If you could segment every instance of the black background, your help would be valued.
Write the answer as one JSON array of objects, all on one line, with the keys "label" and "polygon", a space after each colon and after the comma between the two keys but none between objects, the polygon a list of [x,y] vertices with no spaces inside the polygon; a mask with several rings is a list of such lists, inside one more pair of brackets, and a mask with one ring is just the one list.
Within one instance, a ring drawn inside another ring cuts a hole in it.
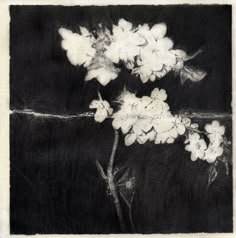
[{"label": "black background", "polygon": [[[176,112],[181,111],[231,113],[231,6],[191,6],[183,5],[181,6],[118,6],[96,7],[11,6],[10,39],[10,95],[11,109],[32,109],[38,112],[61,114],[74,114],[87,111],[89,103],[96,97],[98,88],[105,100],[113,100],[125,86],[138,95],[149,94],[153,88],[158,87],[166,89],[171,110]],[[106,188],[95,167],[95,159],[100,160],[105,167],[112,145],[113,133],[109,120],[102,124],[95,123],[92,118],[73,119],[69,120],[37,118],[25,115],[12,114],[10,123],[11,161],[10,219],[11,233],[116,233],[120,232],[115,212],[111,198],[106,195]],[[120,164],[124,163],[133,169],[137,178],[137,186],[133,209],[136,232],[146,233],[201,232],[232,232],[232,176],[225,176],[223,168],[217,179],[206,192],[208,164],[201,161],[191,162],[180,138],[175,145],[134,145],[128,148],[123,145],[123,138],[121,138],[116,160]],[[122,71],[117,79],[102,87],[94,80],[84,83],[85,69],[71,65],[60,45],[62,41],[57,31],[61,26],[78,32],[78,25],[85,26],[92,31],[100,21],[110,29],[112,24],[117,24],[119,18],[123,18],[136,24],[166,22],[168,29],[167,35],[173,39],[176,47],[184,49],[190,54],[202,48],[203,53],[188,63],[207,71],[208,75],[203,81],[196,83],[187,82],[182,86],[178,77],[171,73],[161,80],[144,84],[121,65]],[[226,125],[228,137],[231,138],[231,120],[226,119],[221,122]],[[206,124],[205,120],[195,119],[201,124]]]}]

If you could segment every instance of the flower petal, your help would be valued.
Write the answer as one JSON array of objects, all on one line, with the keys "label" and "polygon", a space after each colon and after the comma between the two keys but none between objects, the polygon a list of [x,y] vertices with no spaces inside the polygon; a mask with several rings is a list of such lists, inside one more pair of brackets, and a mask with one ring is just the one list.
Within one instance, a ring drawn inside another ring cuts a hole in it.
[{"label": "flower petal", "polygon": [[177,126],[177,130],[179,134],[179,135],[183,135],[185,133],[186,129],[184,125],[180,124]]},{"label": "flower petal", "polygon": [[97,122],[101,123],[105,120],[108,115],[106,110],[104,109],[97,109],[97,110],[94,117]]},{"label": "flower petal", "polygon": [[153,35],[157,41],[158,40],[164,37],[167,31],[167,27],[165,23],[158,23],[160,24],[156,24],[150,29],[152,30],[150,30]]},{"label": "flower petal", "polygon": [[118,25],[120,27],[124,30],[126,31],[130,31],[132,28],[132,23],[129,22],[122,18],[122,19],[119,20]]},{"label": "flower petal", "polygon": [[119,57],[119,50],[118,46],[117,48],[115,44],[111,44],[104,53],[106,57],[112,61],[113,63],[118,64],[119,60],[120,60]]},{"label": "flower petal", "polygon": [[176,63],[176,57],[168,51],[158,51],[157,53],[156,51],[157,58],[160,62],[161,61],[163,65],[173,68]]},{"label": "flower petal", "polygon": [[90,103],[89,108],[91,109],[95,109],[99,107],[100,103],[100,101],[98,100],[94,100]]},{"label": "flower petal", "polygon": [[118,130],[121,126],[123,121],[122,121],[120,117],[116,117],[118,118],[114,118],[113,122],[112,120],[112,125],[114,129]]},{"label": "flower petal", "polygon": [[106,86],[110,81],[115,79],[116,77],[117,79],[118,74],[112,71],[110,71],[107,69],[101,67],[101,68],[89,70],[87,73],[85,80],[87,81],[91,80],[95,78],[104,86]]},{"label": "flower petal", "polygon": [[135,141],[136,140],[136,136],[133,132],[132,134],[127,134],[125,137],[125,145],[128,146],[132,145]]},{"label": "flower petal", "polygon": [[174,138],[171,137],[167,139],[167,143],[169,144],[174,143]]},{"label": "flower petal", "polygon": [[198,157],[197,157],[195,153],[191,153],[191,157],[190,157],[192,161],[196,161]]},{"label": "flower petal", "polygon": [[163,38],[157,41],[156,46],[156,48],[157,50],[166,51],[170,50],[173,46],[173,42],[170,38],[166,37],[164,38]]}]

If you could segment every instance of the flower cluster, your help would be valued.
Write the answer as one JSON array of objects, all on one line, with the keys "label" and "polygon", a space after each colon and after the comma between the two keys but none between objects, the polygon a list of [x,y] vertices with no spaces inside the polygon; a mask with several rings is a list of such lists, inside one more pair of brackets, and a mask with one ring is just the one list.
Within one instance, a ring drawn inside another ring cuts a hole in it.
[{"label": "flower cluster", "polygon": [[148,141],[152,141],[156,144],[167,143],[173,143],[176,138],[180,135],[184,135],[186,128],[186,123],[190,125],[190,120],[186,122],[186,119],[179,116],[173,116],[169,110],[169,106],[165,101],[167,98],[166,90],[162,89],[155,88],[151,93],[150,97],[144,96],[141,98],[136,97],[135,94],[126,91],[122,93],[119,99],[121,105],[118,111],[114,113],[112,117],[114,118],[112,124],[115,130],[121,129],[122,133],[126,135],[125,138],[125,143],[128,147],[136,141],[140,144],[144,144]]},{"label": "flower cluster", "polygon": [[[62,37],[62,48],[67,51],[67,56],[72,65],[78,66],[83,65],[87,70],[87,74],[85,80],[97,79],[104,87],[112,80],[116,79],[120,71],[117,64],[122,63],[134,74],[139,76],[143,83],[150,81],[154,81],[163,77],[169,72],[172,71],[179,74],[182,83],[186,80],[198,81],[204,78],[207,73],[189,66],[185,66],[185,61],[189,60],[196,56],[200,51],[190,56],[183,50],[173,48],[174,44],[172,40],[166,36],[167,30],[166,24],[162,23],[155,24],[151,27],[147,24],[135,26],[131,23],[121,18],[117,25],[113,25],[111,31],[100,24],[95,32],[91,33],[84,27],[79,27],[80,32],[76,33],[64,28],[59,28],[59,33]],[[198,159],[206,160],[207,162],[212,163],[223,154],[223,149],[222,145],[225,128],[216,121],[206,125],[204,133],[208,138],[209,142],[207,143],[195,124],[191,124],[191,120],[185,117],[172,115],[166,102],[167,97],[166,90],[155,88],[149,96],[138,97],[134,94],[125,90],[120,96],[118,100],[120,104],[119,109],[114,113],[108,102],[99,95],[99,100],[93,100],[89,106],[92,109],[96,109],[95,120],[101,124],[108,116],[113,119],[112,124],[115,130],[120,129],[125,136],[125,144],[129,146],[136,142],[143,144],[148,141],[152,141],[156,144],[169,143],[173,143],[179,135],[187,134],[186,144],[185,149],[191,153],[191,159],[194,161]]]},{"label": "flower cluster", "polygon": [[208,146],[207,144],[203,137],[201,137],[199,133],[194,132],[189,134],[188,137],[185,142],[187,144],[184,149],[190,152],[191,152],[191,159],[194,161],[198,159],[205,160],[210,163],[212,163],[223,154],[223,149],[222,142],[224,141],[223,136],[225,132],[225,127],[220,125],[218,121],[213,121],[212,123],[205,126],[205,130],[204,135],[205,133],[209,140],[209,142]]},{"label": "flower cluster", "polygon": [[174,71],[180,74],[181,78],[196,81],[201,80],[206,74],[201,71],[197,71],[184,65],[184,61],[191,59],[193,57],[188,56],[185,51],[178,49],[173,49],[173,42],[170,38],[166,37],[167,27],[164,23],[155,24],[151,28],[146,24],[141,25],[134,27],[133,24],[121,18],[117,25],[113,25],[111,32],[106,28],[99,25],[95,35],[91,34],[86,28],[80,26],[80,33],[75,33],[64,28],[60,28],[59,32],[62,37],[62,48],[66,50],[69,61],[74,65],[82,65],[87,68],[88,72],[85,80],[97,79],[104,87],[112,80],[116,79],[120,71],[115,65],[122,61],[128,69],[132,70],[132,74],[138,75],[144,84],[149,81],[154,81],[163,77],[170,71]]},{"label": "flower cluster", "polygon": [[[191,152],[191,160],[195,161],[199,159],[212,163],[223,154],[223,136],[225,132],[224,126],[221,126],[218,121],[213,121],[212,124],[206,124],[204,132],[198,129],[198,124],[192,123],[189,118],[178,115],[172,115],[166,102],[167,97],[166,90],[155,88],[151,93],[150,97],[148,96],[138,97],[134,94],[126,90],[124,90],[118,99],[120,105],[118,110],[113,113],[113,110],[108,102],[102,99],[101,95],[99,93],[99,100],[93,100],[89,107],[92,109],[96,109],[95,117],[95,121],[101,123],[108,117],[112,117],[112,125],[115,130],[119,130],[120,129],[125,136],[125,145],[129,146],[137,141],[140,145],[150,141],[156,144],[173,143],[179,135],[186,135],[185,146],[185,150]],[[209,142],[207,143],[202,135],[204,135],[208,138]]]},{"label": "flower cluster", "polygon": [[151,28],[146,24],[139,26],[136,32],[141,38],[145,39],[145,44],[140,46],[140,51],[137,57],[137,65],[132,72],[139,75],[143,83],[147,82],[149,80],[154,81],[163,77],[169,72],[174,69],[179,71],[183,66],[183,60],[187,55],[184,51],[180,50],[173,50],[173,41],[169,38],[165,36],[167,29],[166,25],[163,23],[155,25]]}]

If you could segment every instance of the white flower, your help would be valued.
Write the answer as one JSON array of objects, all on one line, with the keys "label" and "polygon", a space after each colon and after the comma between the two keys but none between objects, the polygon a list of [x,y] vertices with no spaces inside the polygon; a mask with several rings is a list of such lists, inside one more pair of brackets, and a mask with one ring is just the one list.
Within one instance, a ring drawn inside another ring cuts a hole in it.
[{"label": "white flower", "polygon": [[151,92],[151,98],[155,100],[156,99],[160,99],[158,100],[165,101],[167,99],[167,95],[165,90],[164,89],[158,90],[160,89],[156,88]]},{"label": "white flower", "polygon": [[173,116],[172,114],[164,113],[164,116],[159,118],[155,119],[153,123],[154,123],[154,127],[157,133],[156,139],[155,142],[156,144],[165,143],[173,143],[176,138],[180,135],[182,135],[185,133],[186,129],[186,127],[190,125],[191,121],[189,118],[183,118],[180,116]]},{"label": "white flower", "polygon": [[220,147],[220,146],[223,141],[223,136],[225,132],[225,127],[220,125],[218,121],[214,121],[210,124],[207,124],[205,127],[206,132],[208,133],[207,136],[209,139],[211,144],[216,147]]},{"label": "white flower", "polygon": [[[161,132],[157,133],[155,140],[155,144],[162,144],[166,143],[170,144],[175,142],[174,141],[176,138],[177,137],[174,129],[172,127],[170,130],[165,132]],[[170,135],[174,133],[174,136]]]},{"label": "white flower", "polygon": [[75,33],[71,31],[64,28],[60,28],[59,30],[59,34],[61,35],[63,39],[61,44],[63,49],[67,50],[67,56],[72,65],[84,65],[84,67],[87,67],[90,63],[96,52],[96,51],[92,46],[94,39],[85,27],[80,27],[80,30],[81,34]]},{"label": "white flower", "polygon": [[223,153],[223,148],[217,145],[210,143],[206,151],[205,150],[205,154],[204,158],[207,162],[212,163],[217,159],[217,157],[221,156]]},{"label": "white flower", "polygon": [[200,138],[200,135],[197,133],[192,133],[194,134],[189,134],[189,138],[187,139],[185,143],[190,143],[185,146],[185,150],[191,152],[191,160],[194,161],[198,159],[204,159],[205,152],[207,148],[207,146],[205,140]]},{"label": "white flower", "polygon": [[224,126],[220,126],[219,122],[218,121],[214,121],[210,124],[208,124],[205,126],[205,130],[210,134],[215,134],[224,135],[225,131],[225,127]]},{"label": "white flower", "polygon": [[131,62],[131,65],[134,60],[134,57],[138,55],[140,51],[140,47],[139,46],[140,44],[144,44],[145,40],[136,33],[133,28],[132,23],[129,22],[123,19],[119,19],[118,25],[113,25],[112,36],[112,41],[110,45],[106,47],[105,55],[114,63],[118,63],[120,59],[121,60],[125,62]]},{"label": "white flower", "polygon": [[97,79],[99,83],[105,86],[112,80],[116,79],[118,76],[119,71],[120,73],[120,69],[116,68],[110,59],[109,60],[105,54],[104,55],[105,48],[110,42],[110,32],[106,29],[101,30],[101,29],[97,31],[98,36],[94,44],[94,48],[96,49],[96,53],[87,68],[88,72],[85,79],[87,81],[94,79]]},{"label": "white flower", "polygon": [[112,115],[113,111],[113,110],[110,106],[110,105],[106,100],[102,100],[102,99],[99,93],[99,100],[94,100],[90,103],[89,108],[92,109],[96,109],[96,112],[94,117],[96,122],[102,123],[108,116]]},{"label": "white flower", "polygon": [[182,118],[181,116],[175,116],[175,126],[179,135],[183,135],[184,134],[186,130],[186,126],[189,124],[190,126],[191,121],[189,122],[190,119],[186,118]]},{"label": "white flower", "polygon": [[140,142],[144,140],[148,139],[149,134],[148,133],[152,127],[152,122],[154,114],[158,114],[162,110],[162,106],[161,106],[159,101],[154,103],[153,98],[145,96],[141,98],[136,97],[135,95],[127,91],[121,94],[120,99],[119,99],[121,103],[120,110],[113,114],[114,119],[112,123],[113,127],[117,129],[121,128],[123,134],[131,133],[125,138],[129,141],[135,140],[140,137]]},{"label": "white flower", "polygon": [[113,114],[113,116],[114,120],[113,120],[112,124],[115,129],[117,129],[121,128],[121,129],[123,133],[124,134],[128,133],[131,128],[136,122],[138,118],[138,114],[139,100],[135,95],[127,91],[120,96],[120,101],[121,99],[122,103],[121,107],[119,111]]},{"label": "white flower", "polygon": [[172,40],[167,37],[164,37],[166,33],[166,25],[163,23],[154,25],[150,30],[148,25],[139,26],[137,33],[142,36],[146,41],[146,45],[140,46],[141,50],[139,56],[137,60],[138,67],[133,70],[134,73],[139,74],[141,79],[144,83],[149,80],[153,81],[157,78],[161,78],[167,74],[174,66],[176,63],[176,55],[171,52],[173,45]]},{"label": "white flower", "polygon": [[186,117],[181,117],[181,122],[185,127],[189,127],[189,126],[193,128],[197,128],[198,126],[199,125],[195,123],[191,124],[191,119]]},{"label": "white flower", "polygon": [[163,116],[154,120],[153,123],[154,128],[157,134],[155,140],[155,144],[166,143],[173,143],[176,138],[177,138],[178,134],[177,128],[175,127],[175,123],[173,119],[173,117],[172,115],[166,116]]},{"label": "white flower", "polygon": [[[213,163],[217,158],[223,154],[223,148],[221,145],[223,141],[223,139],[222,135],[224,135],[225,131],[225,127],[220,125],[218,121],[213,121],[212,123],[205,126],[205,130],[208,132],[207,137],[208,137],[210,142],[207,148],[205,141],[202,139],[200,139],[200,135],[196,133],[189,134],[189,139],[186,140],[185,143],[189,143],[185,148],[186,150],[192,152],[191,156],[192,160],[196,160],[198,158],[205,160],[209,163]],[[192,123],[190,127],[194,128],[199,126]]]},{"label": "white flower", "polygon": [[225,128],[224,126],[220,126],[220,123],[218,121],[214,121],[210,124],[205,125],[205,129],[208,134],[209,139],[211,137],[219,136],[223,136],[225,132]]},{"label": "white flower", "polygon": [[116,71],[112,71],[111,69],[103,67],[99,67],[101,68],[93,69],[89,70],[86,76],[85,80],[87,81],[91,80],[95,78],[104,86],[105,86],[112,80],[116,79],[118,75],[118,72]]}]

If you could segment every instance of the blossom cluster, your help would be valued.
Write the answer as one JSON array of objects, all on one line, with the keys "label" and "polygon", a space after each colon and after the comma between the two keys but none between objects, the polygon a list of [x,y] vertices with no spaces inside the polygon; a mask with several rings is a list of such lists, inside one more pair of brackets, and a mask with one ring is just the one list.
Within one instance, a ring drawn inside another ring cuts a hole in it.
[{"label": "blossom cluster", "polygon": [[[223,154],[223,149],[222,144],[224,139],[223,136],[225,132],[224,126],[221,126],[218,121],[214,121],[210,124],[205,124],[205,131],[200,131],[198,128],[198,124],[192,123],[190,119],[186,117],[178,115],[172,115],[166,102],[167,96],[166,91],[163,89],[156,88],[152,91],[150,96],[137,97],[134,93],[124,90],[118,99],[120,105],[117,111],[115,113],[107,101],[102,99],[101,95],[99,93],[99,100],[93,100],[90,105],[90,108],[96,109],[95,117],[95,121],[102,123],[108,116],[113,120],[112,125],[115,130],[120,130],[125,136],[125,145],[129,146],[136,142],[143,144],[149,141],[158,144],[170,144],[174,142],[178,136],[185,135],[186,137],[185,144],[185,150],[190,152],[192,161],[199,159],[212,163]],[[207,143],[202,135],[204,135],[208,138],[209,142]]]},{"label": "blossom cluster", "polygon": [[205,128],[204,134],[206,135],[209,140],[209,144],[207,146],[207,143],[203,137],[202,138],[200,133],[194,132],[189,134],[187,139],[185,141],[186,144],[185,149],[190,152],[191,152],[191,160],[195,161],[197,159],[205,160],[210,163],[212,163],[223,154],[223,144],[224,138],[223,138],[225,131],[225,127],[220,125],[218,121],[214,121],[210,124],[206,124],[204,130]]},{"label": "blossom cluster", "polygon": [[147,24],[135,26],[131,23],[121,18],[116,25],[112,24],[112,32],[100,25],[95,35],[91,33],[84,27],[80,27],[80,33],[76,33],[64,28],[60,28],[59,32],[62,37],[62,48],[67,51],[67,56],[72,65],[83,65],[88,71],[86,80],[96,79],[104,86],[108,84],[111,80],[117,79],[120,70],[115,66],[121,62],[131,71],[131,73],[139,76],[143,83],[149,81],[154,81],[163,77],[170,71],[174,71],[180,74],[183,79],[200,80],[206,75],[200,71],[194,72],[189,66],[184,67],[184,61],[191,59],[184,50],[178,49],[173,49],[174,42],[166,35],[167,31],[167,27],[165,23],[160,23],[156,24],[151,27]]},{"label": "blossom cluster", "polygon": [[[105,87],[112,80],[116,79],[120,71],[119,64],[122,63],[134,74],[139,76],[143,83],[150,81],[154,81],[163,77],[171,71],[179,74],[182,83],[186,80],[198,81],[204,78],[206,74],[205,72],[186,65],[185,61],[189,60],[196,56],[199,52],[191,56],[181,49],[173,49],[174,44],[172,40],[166,36],[167,31],[167,27],[165,23],[161,23],[155,24],[151,27],[147,24],[135,26],[131,23],[121,18],[116,26],[114,23],[111,31],[99,24],[97,30],[91,33],[84,27],[79,26],[79,32],[75,33],[70,30],[63,28],[58,29],[62,39],[62,48],[67,52],[67,56],[72,65],[85,67],[87,70],[86,81],[95,79]],[[199,159],[212,163],[223,154],[223,149],[222,145],[225,128],[216,121],[206,125],[204,132],[198,131],[198,125],[192,123],[189,118],[172,114],[166,101],[167,95],[164,89],[155,88],[149,96],[138,97],[134,94],[126,90],[118,97],[119,106],[118,110],[114,111],[106,100],[103,100],[99,93],[99,100],[93,100],[89,106],[92,109],[96,109],[95,118],[97,122],[101,123],[108,117],[112,118],[112,125],[114,129],[121,130],[125,137],[125,144],[129,146],[136,142],[143,144],[150,140],[156,144],[173,143],[179,135],[186,135],[185,146],[185,150],[190,152],[192,161]],[[208,138],[207,142],[202,134],[203,133]]]},{"label": "blossom cluster", "polygon": [[106,117],[111,116],[113,120],[112,124],[115,130],[120,129],[125,136],[125,144],[128,146],[132,144],[136,141],[142,145],[148,141],[154,141],[155,144],[168,143],[173,143],[178,136],[184,134],[186,130],[186,126],[191,126],[191,122],[190,119],[172,115],[166,102],[167,97],[166,90],[155,88],[151,93],[150,97],[148,96],[138,97],[134,94],[126,90],[120,95],[118,100],[120,104],[119,110],[112,114],[112,110],[108,102],[101,99],[92,101],[89,108],[96,108],[95,119],[98,122],[102,122]]},{"label": "blossom cluster", "polygon": [[125,144],[128,146],[132,144],[136,141],[140,144],[144,144],[148,141],[154,141],[155,144],[168,143],[173,143],[176,138],[180,135],[183,135],[185,132],[185,128],[184,123],[189,123],[184,121],[181,117],[177,117],[173,116],[169,110],[169,106],[165,101],[167,98],[166,90],[162,89],[155,88],[151,93],[150,97],[146,96],[139,98],[134,94],[127,91],[123,92],[119,99],[121,104],[119,110],[113,114],[113,120],[112,124],[115,129],[121,129],[122,133],[126,135],[125,138]]}]

